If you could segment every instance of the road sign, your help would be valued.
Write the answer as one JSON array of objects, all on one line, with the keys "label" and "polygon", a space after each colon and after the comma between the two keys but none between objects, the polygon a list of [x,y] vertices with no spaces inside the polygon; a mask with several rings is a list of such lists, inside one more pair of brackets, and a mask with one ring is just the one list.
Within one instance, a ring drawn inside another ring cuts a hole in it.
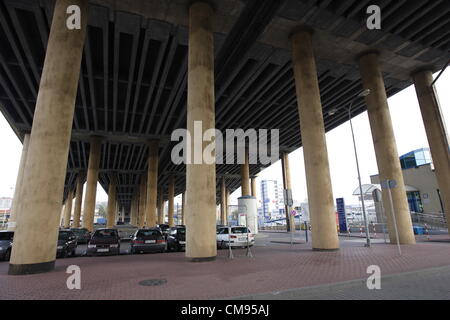
[{"label": "road sign", "polygon": [[396,180],[383,180],[385,181],[381,181],[381,185],[382,189],[392,189],[396,188],[397,184]]}]

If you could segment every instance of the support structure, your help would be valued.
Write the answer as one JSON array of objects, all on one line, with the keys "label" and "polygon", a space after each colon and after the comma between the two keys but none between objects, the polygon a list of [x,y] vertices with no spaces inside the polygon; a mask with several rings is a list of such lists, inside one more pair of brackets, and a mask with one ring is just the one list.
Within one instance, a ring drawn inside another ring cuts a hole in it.
[{"label": "support structure", "polygon": [[133,226],[137,226],[138,216],[138,199],[137,194],[136,192],[133,196],[132,200],[130,216],[130,224]]},{"label": "support structure", "polygon": [[73,190],[70,190],[68,193],[67,198],[65,203],[64,216],[64,222],[63,227],[67,229],[70,228],[71,224],[70,225],[72,215],[73,195]]},{"label": "support structure", "polygon": [[8,231],[14,231],[16,226],[16,216],[20,209],[21,197],[21,189],[23,181],[24,171],[27,156],[30,137],[30,134],[25,134],[24,137],[21,158],[19,164],[19,168],[15,186],[12,204],[11,208],[10,215],[8,222]]},{"label": "support structure", "polygon": [[107,222],[106,227],[109,228],[113,228],[116,222],[115,215],[115,214],[117,210],[116,206],[117,192],[117,180],[115,175],[111,173],[110,178],[110,180],[108,192],[107,215]]},{"label": "support structure", "polygon": [[437,180],[447,222],[450,222],[450,154],[447,130],[442,114],[437,93],[432,85],[433,79],[432,71],[426,70],[415,73],[413,77],[427,137],[431,152]]},{"label": "support structure", "polygon": [[[9,268],[9,274],[18,275],[45,272],[52,270],[55,262],[59,220],[65,180],[70,141],[81,62],[86,31],[88,0],[58,0],[55,4],[45,58],[34,115],[33,123],[23,179],[24,183],[21,189],[21,199],[20,212],[17,216],[17,225],[14,238],[14,248],[12,252]],[[76,5],[80,8],[81,18],[81,29],[69,30],[66,25],[67,15],[66,10],[69,5]]]},{"label": "support structure", "polygon": [[79,172],[77,176],[75,205],[73,216],[73,227],[75,228],[79,228],[80,226],[81,213],[82,205],[83,193],[83,189],[85,178],[85,174],[80,172]]},{"label": "support structure", "polygon": [[227,190],[226,186],[226,182],[225,177],[222,177],[221,184],[221,214],[220,223],[223,225],[227,225],[227,208],[228,210],[226,195]]},{"label": "support structure", "polygon": [[314,250],[337,250],[339,246],[334,205],[326,143],[321,100],[318,82],[317,72],[312,43],[311,31],[301,30],[292,35],[293,64],[297,98],[300,120],[300,125],[303,148],[307,184],[308,198],[312,229],[312,246]]},{"label": "support structure", "polygon": [[145,225],[145,214],[146,202],[147,182],[146,175],[142,175],[141,178],[140,188],[139,193],[139,204],[138,227],[142,229]]},{"label": "support structure", "polygon": [[[189,38],[188,71],[187,125],[187,129],[194,137],[194,123],[200,120],[202,124],[201,136],[207,130],[215,128],[215,105],[214,82],[214,37],[212,28],[213,8],[205,2],[194,2],[189,9]],[[215,163],[206,163],[196,164],[194,160],[190,164],[186,164],[186,189],[191,191],[187,192],[186,205],[186,257],[191,261],[206,261],[215,259],[217,254],[216,233],[216,190]],[[204,144],[195,148],[195,142],[191,141],[192,154],[198,153],[202,154]]]},{"label": "support structure", "polygon": [[[402,172],[396,145],[383,77],[379,65],[377,53],[370,52],[360,56],[358,60],[362,80],[364,89],[369,89],[371,93],[366,98],[367,107],[380,178],[381,181],[388,180],[395,180],[397,185],[392,191],[391,189],[394,212],[398,230],[400,244],[414,244],[415,240]],[[388,190],[383,190],[383,203],[387,218],[390,239],[391,243],[397,243],[395,229],[389,199]]]},{"label": "support structure", "polygon": [[101,153],[101,149],[102,141],[100,137],[92,137],[90,141],[90,148],[88,168],[87,175],[86,190],[83,213],[83,227],[87,229],[91,232],[93,231],[94,217],[95,213],[96,199],[99,170]]},{"label": "support structure", "polygon": [[170,227],[174,227],[175,226],[174,219],[174,208],[175,188],[175,183],[174,178],[172,175],[169,180],[168,193],[168,223]]},{"label": "support structure", "polygon": [[251,195],[250,184],[250,180],[249,161],[249,157],[248,150],[245,150],[245,161],[241,166],[241,190],[242,196],[249,196]]},{"label": "support structure", "polygon": [[[282,171],[283,181],[283,187],[285,196],[289,195],[292,200],[291,174],[290,172],[289,157],[288,153],[283,152],[281,156]],[[295,230],[295,218],[291,214],[292,209],[292,205],[286,204],[286,200],[290,199],[284,199],[285,203],[285,211],[287,226],[287,232]]]},{"label": "support structure", "polygon": [[186,196],[186,192],[185,190],[182,194],[182,201],[181,216],[182,214],[181,224],[184,225],[185,223],[185,202]]},{"label": "support structure", "polygon": [[158,153],[159,143],[158,141],[151,141],[149,144],[148,167],[147,187],[146,204],[145,211],[146,223],[146,227],[148,228],[156,226],[157,216],[157,195],[158,173],[158,165],[159,157]]}]

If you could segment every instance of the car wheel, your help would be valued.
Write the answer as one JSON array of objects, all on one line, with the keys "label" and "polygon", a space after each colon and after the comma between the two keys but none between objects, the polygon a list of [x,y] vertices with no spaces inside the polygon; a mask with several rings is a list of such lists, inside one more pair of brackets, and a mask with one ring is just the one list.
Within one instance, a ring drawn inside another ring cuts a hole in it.
[{"label": "car wheel", "polygon": [[8,249],[6,252],[5,257],[5,261],[9,261],[11,256],[11,249]]},{"label": "car wheel", "polygon": [[76,255],[76,249],[73,249],[71,253],[71,257],[75,257]]},{"label": "car wheel", "polygon": [[67,258],[68,254],[68,253],[67,249],[66,252],[65,250],[61,257],[63,258]]}]

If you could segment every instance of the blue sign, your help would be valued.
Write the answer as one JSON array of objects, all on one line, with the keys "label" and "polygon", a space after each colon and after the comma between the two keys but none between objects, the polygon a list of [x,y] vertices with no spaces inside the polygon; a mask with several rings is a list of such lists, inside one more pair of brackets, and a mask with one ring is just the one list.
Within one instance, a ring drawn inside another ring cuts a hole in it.
[{"label": "blue sign", "polygon": [[337,214],[338,212],[339,228],[340,232],[347,232],[346,215],[345,207],[345,203],[343,198],[337,198],[336,200]]}]

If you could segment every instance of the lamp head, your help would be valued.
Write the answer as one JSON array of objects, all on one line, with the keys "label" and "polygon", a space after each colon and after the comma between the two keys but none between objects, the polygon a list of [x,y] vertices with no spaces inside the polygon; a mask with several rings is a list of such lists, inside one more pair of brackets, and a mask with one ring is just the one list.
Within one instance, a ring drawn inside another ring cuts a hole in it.
[{"label": "lamp head", "polygon": [[366,89],[364,90],[358,94],[358,97],[365,97],[369,95],[370,95],[371,91],[370,89]]}]

